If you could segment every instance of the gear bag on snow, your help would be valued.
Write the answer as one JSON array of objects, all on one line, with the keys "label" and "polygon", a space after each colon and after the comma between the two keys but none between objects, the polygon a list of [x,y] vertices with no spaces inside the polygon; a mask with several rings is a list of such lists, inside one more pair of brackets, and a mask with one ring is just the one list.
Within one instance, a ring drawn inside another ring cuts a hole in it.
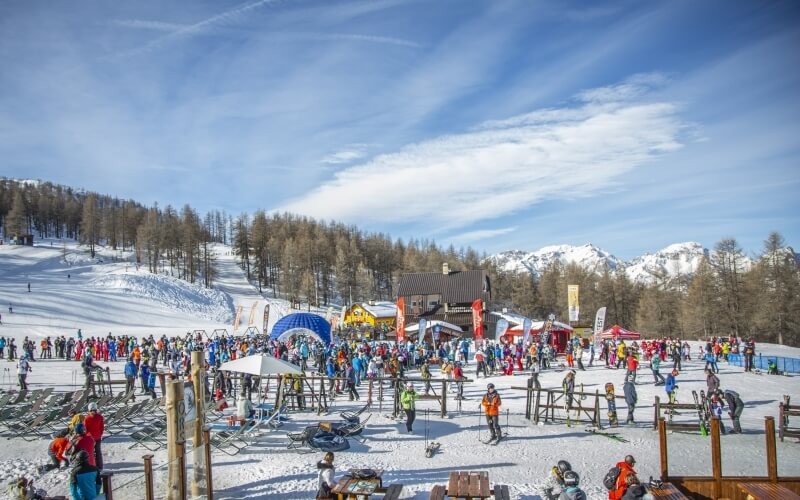
[{"label": "gear bag on snow", "polygon": [[617,480],[621,472],[619,467],[614,466],[607,472],[603,479],[603,483],[606,488],[610,491],[615,489]]}]

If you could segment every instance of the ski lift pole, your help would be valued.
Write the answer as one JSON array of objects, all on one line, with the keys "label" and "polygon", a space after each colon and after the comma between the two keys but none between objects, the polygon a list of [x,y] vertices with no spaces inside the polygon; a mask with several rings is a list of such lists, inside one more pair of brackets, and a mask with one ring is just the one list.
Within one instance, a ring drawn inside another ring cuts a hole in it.
[{"label": "ski lift pole", "polygon": [[510,409],[506,409],[506,429],[505,436],[508,436],[509,423],[509,419]]}]

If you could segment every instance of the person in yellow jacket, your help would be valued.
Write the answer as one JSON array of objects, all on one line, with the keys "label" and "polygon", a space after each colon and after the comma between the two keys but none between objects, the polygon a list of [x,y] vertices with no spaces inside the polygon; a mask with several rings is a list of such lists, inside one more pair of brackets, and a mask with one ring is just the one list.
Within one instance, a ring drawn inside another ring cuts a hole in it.
[{"label": "person in yellow jacket", "polygon": [[415,402],[419,397],[417,393],[415,392],[413,384],[409,382],[401,393],[400,402],[402,408],[406,414],[406,426],[408,434],[412,432],[412,426],[415,419]]},{"label": "person in yellow jacket", "polygon": [[489,383],[487,386],[487,391],[482,400],[482,405],[487,421],[491,436],[490,441],[499,441],[501,439],[502,435],[499,423],[499,414],[501,403],[501,399],[499,395],[496,391],[493,383]]},{"label": "person in yellow jacket", "polygon": [[617,347],[617,351],[616,366],[618,368],[623,364],[624,364],[626,356],[625,355],[626,346],[624,341],[620,341]]}]

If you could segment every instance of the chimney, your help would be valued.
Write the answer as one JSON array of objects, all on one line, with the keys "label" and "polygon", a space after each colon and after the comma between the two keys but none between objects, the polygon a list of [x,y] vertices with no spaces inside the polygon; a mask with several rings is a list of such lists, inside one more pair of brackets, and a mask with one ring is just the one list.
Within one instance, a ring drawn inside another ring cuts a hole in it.
[{"label": "chimney", "polygon": [[444,262],[442,265],[442,271],[444,275],[449,275],[449,266],[447,262]]}]

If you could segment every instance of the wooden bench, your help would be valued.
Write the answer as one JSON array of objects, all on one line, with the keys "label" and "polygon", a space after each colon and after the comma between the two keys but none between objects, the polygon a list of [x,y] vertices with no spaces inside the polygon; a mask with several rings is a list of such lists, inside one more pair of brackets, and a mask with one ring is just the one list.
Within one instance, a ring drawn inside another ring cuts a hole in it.
[{"label": "wooden bench", "polygon": [[661,487],[657,488],[650,488],[650,492],[653,497],[657,499],[676,500],[688,500],[690,499],[676,488],[673,484],[669,483],[662,483]]},{"label": "wooden bench", "polygon": [[488,472],[484,471],[454,471],[449,474],[449,481],[447,491],[448,496],[454,498],[489,498],[491,495],[489,484]]},{"label": "wooden bench", "polygon": [[446,493],[446,489],[444,485],[435,485],[432,489],[430,493],[429,500],[444,500]]},{"label": "wooden bench", "polygon": [[494,488],[494,496],[495,500],[510,500],[510,494],[509,489],[507,485],[501,485],[497,484]]},{"label": "wooden bench", "polygon": [[776,483],[738,483],[738,487],[746,494],[748,499],[763,500],[800,500],[800,496],[787,488]]}]

